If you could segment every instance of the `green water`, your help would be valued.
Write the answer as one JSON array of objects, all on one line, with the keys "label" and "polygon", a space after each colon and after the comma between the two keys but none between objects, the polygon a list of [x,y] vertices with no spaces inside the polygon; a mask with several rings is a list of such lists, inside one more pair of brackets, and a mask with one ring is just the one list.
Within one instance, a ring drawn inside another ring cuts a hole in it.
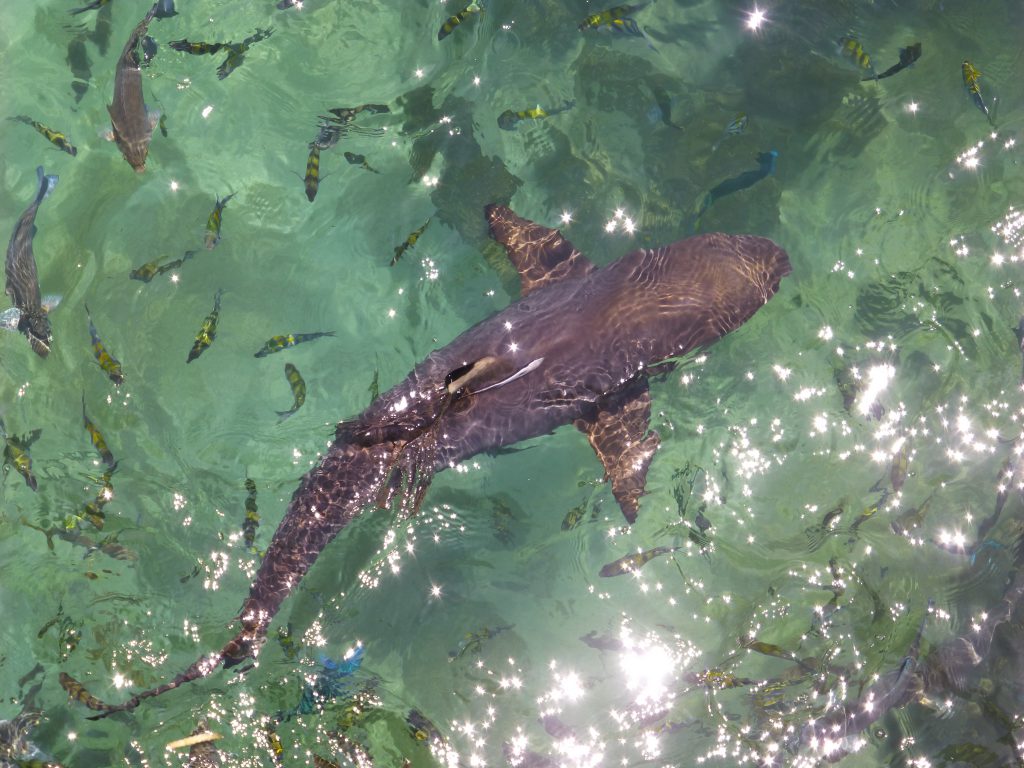
[{"label": "green water", "polygon": [[[974,544],[1020,430],[1019,292],[1024,15],[1014,2],[780,2],[750,31],[747,4],[659,1],[633,14],[649,40],[576,29],[601,4],[493,1],[439,43],[435,32],[462,4],[310,1],[300,10],[255,3],[179,0],[179,15],[150,25],[159,53],[143,74],[147,101],[166,115],[167,138],[155,131],[146,172],[137,176],[104,137],[116,58],[147,7],[128,0],[73,17],[66,1],[0,6],[1,116],[26,114],[71,137],[79,156],[61,154],[28,126],[3,120],[0,195],[7,232],[34,196],[37,164],[61,180],[38,214],[35,250],[43,292],[64,296],[52,315],[54,351],[41,361],[17,333],[0,334],[0,415],[13,435],[43,430],[31,449],[39,491],[9,471],[0,488],[0,720],[15,716],[29,687],[43,683],[32,704],[46,713],[32,740],[66,767],[186,765],[186,754],[163,749],[206,717],[228,765],[274,765],[261,724],[298,703],[303,679],[359,641],[365,654],[354,684],[375,689],[373,707],[345,723],[346,695],[279,726],[284,766],[312,765],[312,752],[346,765],[331,735],[343,725],[379,766],[444,764],[404,724],[411,707],[433,721],[454,765],[505,765],[518,744],[529,766],[735,765],[759,751],[788,766],[819,761],[792,735],[843,697],[851,705],[871,676],[898,668],[932,598],[937,608],[924,625],[923,655],[962,634],[999,600],[1020,531],[1021,503],[1015,491],[975,559],[937,545],[948,534]],[[299,479],[329,442],[334,423],[365,408],[375,376],[386,390],[427,353],[514,299],[518,280],[484,230],[482,205],[498,200],[551,227],[570,211],[566,235],[596,263],[692,234],[695,213],[709,188],[756,166],[758,152],[778,150],[777,173],[712,205],[700,228],[767,235],[788,250],[795,270],[769,305],[705,357],[652,384],[654,426],[662,436],[637,523],[627,531],[586,440],[570,428],[435,477],[420,516],[405,522],[384,511],[365,516],[335,541],[279,613],[257,668],[240,677],[225,671],[96,724],[57,685],[63,670],[111,702],[166,680],[225,641],[259,560],[242,543],[246,476],[255,480],[261,519],[255,545],[265,547]],[[843,765],[1017,765],[1007,737],[1021,711],[1020,624],[1010,621],[960,697],[940,689],[882,716]],[[97,495],[103,468],[80,421],[82,396],[119,462],[102,533],[80,524],[92,540],[113,534],[138,560],[119,560],[25,527],[59,525]],[[392,113],[356,119],[384,135],[352,134],[322,154],[320,192],[310,205],[300,180],[320,113],[365,103],[389,104]],[[893,372],[876,419],[845,405],[836,378],[888,364]],[[215,77],[222,56],[191,56],[167,49],[168,40],[234,41],[273,26],[226,80]],[[924,46],[920,62],[887,80],[863,83],[834,41],[852,33],[882,72],[915,40]],[[630,576],[599,578],[603,564],[651,546],[681,546]],[[115,388],[93,360],[84,303],[127,379]],[[218,288],[225,289],[216,339],[197,362],[184,361]],[[336,334],[260,360],[252,354],[274,334],[325,330]],[[966,57],[983,73],[979,87],[996,110],[995,131],[965,93],[959,68]],[[572,101],[572,110],[501,131],[498,114]],[[273,412],[292,407],[283,363],[296,365],[309,387],[304,407],[282,424]],[[232,193],[216,249],[203,249],[204,226],[216,198]],[[146,285],[128,278],[135,266],[199,253]],[[812,675],[792,661],[740,649],[753,636],[808,661]],[[710,691],[695,676],[716,666],[751,684]],[[909,462],[901,490],[879,501],[903,445]],[[928,501],[926,516],[906,537],[890,526]],[[429,218],[429,228],[393,268],[393,249]],[[276,633],[290,623],[301,648],[290,659]],[[689,533],[698,511],[711,523],[703,549]],[[750,119],[742,135],[721,135],[740,111]],[[345,162],[344,150],[364,155],[378,175]],[[562,518],[582,504],[583,522],[563,532]],[[511,626],[473,647],[465,634]],[[980,142],[977,168],[957,159]],[[778,683],[772,704],[752,693]]]}]

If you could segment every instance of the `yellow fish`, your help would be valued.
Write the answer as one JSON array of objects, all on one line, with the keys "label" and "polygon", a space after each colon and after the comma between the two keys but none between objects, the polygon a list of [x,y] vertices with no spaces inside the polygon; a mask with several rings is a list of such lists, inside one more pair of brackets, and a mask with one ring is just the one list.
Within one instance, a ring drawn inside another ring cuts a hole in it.
[{"label": "yellow fish", "polygon": [[438,31],[437,40],[442,40],[453,32],[455,28],[466,20],[470,15],[484,11],[482,6],[477,0],[473,0],[462,10],[447,19]]},{"label": "yellow fish", "polygon": [[232,193],[223,199],[216,198],[215,207],[208,217],[206,228],[205,245],[208,250],[212,250],[221,238],[222,215],[225,207],[229,200],[233,198],[236,194]]},{"label": "yellow fish", "polygon": [[680,549],[680,547],[671,547],[661,546],[646,551],[625,556],[602,567],[599,573],[600,577],[613,577],[634,572],[659,555],[666,554]]},{"label": "yellow fish", "polygon": [[394,266],[406,250],[414,246],[429,224],[431,220],[429,219],[421,227],[409,235],[404,242],[394,249],[394,255],[389,266]]},{"label": "yellow fish", "polygon": [[73,156],[77,156],[77,148],[70,142],[65,134],[55,131],[25,115],[19,115],[8,119],[29,125],[36,130],[55,146]]},{"label": "yellow fish", "polygon": [[116,385],[122,384],[125,377],[120,363],[106,348],[100,338],[93,322],[87,303],[85,307],[89,323],[89,328],[94,354],[101,368]]},{"label": "yellow fish", "polygon": [[221,297],[223,293],[223,289],[219,289],[215,295],[214,307],[210,314],[205,318],[200,330],[188,355],[186,363],[189,363],[198,358],[212,343],[215,338],[220,308]]},{"label": "yellow fish", "polygon": [[292,415],[304,404],[306,395],[306,385],[299,372],[290,362],[285,367],[286,376],[290,384],[294,399],[293,407],[289,410],[285,411],[276,411],[281,421],[285,420]]},{"label": "yellow fish", "polygon": [[973,102],[985,115],[993,127],[996,127],[989,108],[982,96],[978,82],[982,74],[967,60],[962,61],[962,77],[964,85]]},{"label": "yellow fish", "polygon": [[16,471],[23,476],[27,484],[33,491],[37,491],[37,481],[32,471],[32,465],[29,448],[38,438],[41,433],[40,429],[34,430],[27,435],[19,437],[7,434],[4,422],[0,418],[0,434],[5,440],[3,456],[5,474],[8,466],[13,466]]},{"label": "yellow fish", "polygon": [[92,444],[103,460],[108,466],[113,467],[115,463],[114,457],[108,447],[103,436],[95,425],[89,418],[86,412],[85,401],[85,396],[83,392],[82,399],[82,413],[84,426],[90,436]]}]

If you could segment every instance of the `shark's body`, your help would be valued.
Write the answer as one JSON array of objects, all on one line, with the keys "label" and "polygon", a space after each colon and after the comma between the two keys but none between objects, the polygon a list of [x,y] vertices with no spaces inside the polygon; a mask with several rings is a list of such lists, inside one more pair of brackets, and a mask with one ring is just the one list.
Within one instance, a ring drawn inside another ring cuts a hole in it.
[{"label": "shark's body", "polygon": [[426,358],[403,380],[354,420],[339,424],[334,442],[318,466],[304,476],[271,543],[240,614],[242,631],[219,652],[199,660],[171,682],[138,694],[122,705],[85,702],[105,714],[138,706],[140,701],[254,656],[280,606],[333,537],[364,510],[374,505],[389,506],[397,497],[404,511],[415,511],[434,473],[482,451],[493,450],[573,424],[586,433],[604,466],[616,498],[630,523],[635,519],[649,464],[660,441],[649,429],[650,401],[646,377],[652,368],[665,370],[668,360],[709,344],[741,325],[772,297],[790,267],[786,253],[767,238],[705,234],[658,249],[636,251],[599,270],[556,231],[520,218],[506,207],[488,206],[487,215],[493,237],[503,244],[521,276],[523,298],[472,328]]}]

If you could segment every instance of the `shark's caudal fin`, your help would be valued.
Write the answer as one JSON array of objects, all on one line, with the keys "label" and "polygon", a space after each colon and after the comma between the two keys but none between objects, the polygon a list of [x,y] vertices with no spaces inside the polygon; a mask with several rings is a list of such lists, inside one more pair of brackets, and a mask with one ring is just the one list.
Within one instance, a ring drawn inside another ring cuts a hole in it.
[{"label": "shark's caudal fin", "polygon": [[584,277],[594,269],[594,265],[557,230],[540,225],[518,216],[506,206],[493,204],[485,207],[485,215],[489,224],[492,237],[504,246],[511,262],[520,274],[523,297],[537,287],[562,279]]}]

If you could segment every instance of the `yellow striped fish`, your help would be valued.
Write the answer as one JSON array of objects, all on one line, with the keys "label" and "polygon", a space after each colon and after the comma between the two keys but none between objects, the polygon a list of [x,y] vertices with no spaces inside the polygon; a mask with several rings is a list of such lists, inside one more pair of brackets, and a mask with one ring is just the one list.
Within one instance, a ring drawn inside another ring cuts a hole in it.
[{"label": "yellow striped fish", "polygon": [[70,142],[65,134],[55,131],[26,115],[19,115],[8,119],[26,124],[32,127],[41,134],[56,147],[72,156],[77,156],[77,148]]},{"label": "yellow striped fish", "polygon": [[215,295],[214,306],[213,310],[204,320],[200,330],[196,336],[194,343],[188,355],[186,363],[189,363],[196,359],[211,345],[216,336],[217,325],[221,302],[221,297],[224,291],[223,289],[219,289]]},{"label": "yellow striped fish", "polygon": [[125,377],[120,363],[106,348],[99,336],[91,316],[90,311],[86,303],[85,307],[89,323],[89,328],[94,354],[99,365],[115,385],[119,385],[123,383]]},{"label": "yellow striped fish", "polygon": [[208,250],[212,250],[221,238],[221,231],[223,210],[230,199],[236,195],[233,193],[222,199],[217,197],[215,207],[208,217],[206,228],[205,245]]},{"label": "yellow striped fish", "polygon": [[306,194],[308,201],[313,202],[318,191],[319,179],[320,145],[314,141],[309,145],[310,150],[307,162],[306,173],[304,180]]},{"label": "yellow striped fish", "polygon": [[85,396],[83,391],[82,400],[82,413],[84,426],[90,436],[92,444],[100,455],[104,463],[108,466],[113,467],[115,463],[114,457],[108,447],[103,436],[95,425],[89,418],[86,411],[85,400]]},{"label": "yellow striped fish", "polygon": [[438,31],[437,40],[442,40],[453,32],[455,28],[465,21],[470,15],[484,11],[482,6],[477,0],[473,0],[462,10],[447,19]]},{"label": "yellow striped fish", "polygon": [[285,371],[287,379],[290,384],[294,399],[293,406],[290,410],[276,412],[282,422],[292,415],[304,404],[306,396],[306,385],[298,370],[291,363],[285,364]]}]

